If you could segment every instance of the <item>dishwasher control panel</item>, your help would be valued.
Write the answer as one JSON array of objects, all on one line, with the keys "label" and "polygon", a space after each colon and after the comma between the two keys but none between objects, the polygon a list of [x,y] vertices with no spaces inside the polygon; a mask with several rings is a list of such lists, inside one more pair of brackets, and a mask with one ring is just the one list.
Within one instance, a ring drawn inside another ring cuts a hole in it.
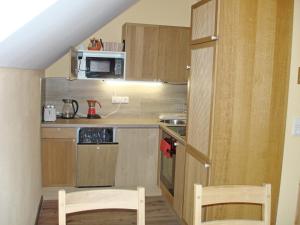
[{"label": "dishwasher control panel", "polygon": [[78,132],[78,136],[77,143],[80,144],[99,144],[114,143],[115,141],[115,128],[109,127],[104,127],[106,128],[100,127],[102,128],[96,127],[88,127],[84,128],[79,128]]}]

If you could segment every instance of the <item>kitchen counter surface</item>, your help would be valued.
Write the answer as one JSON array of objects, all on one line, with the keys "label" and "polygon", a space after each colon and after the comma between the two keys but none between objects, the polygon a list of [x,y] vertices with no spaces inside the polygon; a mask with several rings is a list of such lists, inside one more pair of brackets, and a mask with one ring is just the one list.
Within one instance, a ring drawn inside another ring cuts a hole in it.
[{"label": "kitchen counter surface", "polygon": [[79,119],[58,119],[54,122],[42,122],[41,125],[42,128],[68,128],[91,127],[112,127],[110,126],[118,127],[135,128],[133,127],[143,128],[141,127],[159,128],[159,127],[183,144],[185,144],[186,143],[185,138],[174,131],[168,128],[167,124],[159,122],[159,120],[158,119],[148,118],[128,118],[120,119],[122,118],[106,119],[89,119],[81,118]]},{"label": "kitchen counter surface", "polygon": [[159,127],[159,121],[156,119],[141,119],[137,118],[115,119],[86,119],[82,118],[84,119],[58,119],[54,122],[42,122],[41,127],[63,127],[67,128],[88,127],[100,127],[98,126],[105,127],[111,126],[122,127]]}]

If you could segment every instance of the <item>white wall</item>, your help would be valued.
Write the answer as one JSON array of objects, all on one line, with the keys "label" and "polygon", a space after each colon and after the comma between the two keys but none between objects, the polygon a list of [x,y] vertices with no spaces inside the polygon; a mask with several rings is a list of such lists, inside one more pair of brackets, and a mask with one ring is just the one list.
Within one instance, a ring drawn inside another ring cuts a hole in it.
[{"label": "white wall", "polygon": [[296,137],[291,134],[293,122],[296,117],[300,118],[300,85],[297,84],[298,71],[298,67],[300,67],[300,0],[294,0],[294,25],[292,49],[292,58],[291,65],[290,82],[288,104],[287,121],[285,143],[281,184],[277,217],[277,225],[290,225],[294,224],[295,217],[296,211],[296,207],[298,187],[300,180],[300,137]]},{"label": "white wall", "polygon": [[0,68],[0,103],[1,107],[0,114],[0,176],[0,225],[32,225],[34,224],[41,195],[41,167],[40,144],[40,77],[42,71],[21,70]]}]

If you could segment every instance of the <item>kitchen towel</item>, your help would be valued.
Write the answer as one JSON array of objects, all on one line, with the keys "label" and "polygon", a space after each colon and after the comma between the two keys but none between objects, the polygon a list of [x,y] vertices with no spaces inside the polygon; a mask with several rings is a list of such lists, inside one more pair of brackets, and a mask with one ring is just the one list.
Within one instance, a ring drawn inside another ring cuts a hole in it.
[{"label": "kitchen towel", "polygon": [[171,151],[171,147],[170,143],[169,143],[164,139],[162,140],[161,141],[160,146],[160,150],[162,151],[164,156],[168,158],[171,158],[170,151]]}]

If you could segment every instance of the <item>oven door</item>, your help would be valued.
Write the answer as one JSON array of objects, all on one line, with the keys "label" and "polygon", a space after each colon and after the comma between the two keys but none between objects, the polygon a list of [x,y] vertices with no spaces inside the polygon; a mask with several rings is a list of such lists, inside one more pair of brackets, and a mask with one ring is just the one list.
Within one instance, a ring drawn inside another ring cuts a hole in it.
[{"label": "oven door", "polygon": [[171,147],[169,154],[164,154],[163,150],[162,152],[161,150],[161,156],[160,175],[160,180],[162,183],[172,196],[174,196],[174,190],[175,172],[176,152],[175,146],[173,142],[174,141],[168,141]]}]

